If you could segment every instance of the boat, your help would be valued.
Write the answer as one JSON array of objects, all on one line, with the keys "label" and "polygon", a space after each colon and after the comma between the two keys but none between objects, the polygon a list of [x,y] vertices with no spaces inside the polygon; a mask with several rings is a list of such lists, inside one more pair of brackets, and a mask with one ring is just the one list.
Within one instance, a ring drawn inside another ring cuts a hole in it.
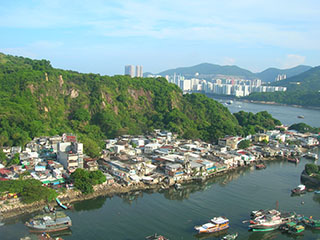
[{"label": "boat", "polygon": [[258,164],[254,167],[256,167],[256,169],[261,170],[261,169],[265,169],[266,167],[266,165],[264,164]]},{"label": "boat", "polygon": [[238,233],[233,233],[235,234],[229,234],[223,237],[222,240],[233,240],[237,238],[238,237]]},{"label": "boat", "polygon": [[296,117],[303,119],[304,119],[304,116],[303,115],[299,115]]},{"label": "boat", "polygon": [[295,222],[288,222],[286,223],[285,223],[281,225],[280,224],[279,230],[283,231],[284,232],[288,232],[290,227],[293,227],[297,225],[297,223]]},{"label": "boat", "polygon": [[169,240],[169,239],[161,235],[159,235],[156,233],[153,235],[148,236],[144,239],[149,240]]},{"label": "boat", "polygon": [[302,218],[302,222],[304,225],[313,229],[320,229],[320,220],[314,220],[311,216],[310,218],[304,217]]},{"label": "boat", "polygon": [[71,207],[69,204],[67,205],[62,204],[58,198],[56,198],[56,201],[58,205],[62,208],[66,210],[66,209],[70,209]]},{"label": "boat", "polygon": [[229,227],[229,219],[228,219],[225,217],[218,216],[220,217],[215,217],[211,219],[209,223],[204,224],[200,226],[194,226],[195,230],[197,230],[199,234],[202,233],[211,233],[216,232],[230,228]]},{"label": "boat", "polygon": [[303,233],[305,229],[305,227],[301,225],[294,225],[296,226],[289,227],[288,232],[290,234],[298,235]]},{"label": "boat", "polygon": [[183,189],[182,185],[178,183],[175,183],[174,186],[175,189],[178,190],[179,190]]},{"label": "boat", "polygon": [[276,229],[285,221],[287,221],[288,216],[281,216],[281,212],[277,210],[273,209],[271,210],[266,210],[252,211],[251,216],[249,227],[252,231],[271,231]]},{"label": "boat", "polygon": [[298,164],[300,160],[298,159],[300,158],[294,157],[287,157],[288,162],[290,162]]},{"label": "boat", "polygon": [[250,221],[249,229],[250,229],[253,231],[271,231],[277,229],[282,223],[280,216],[269,216],[267,215],[262,218],[260,218],[256,220]]},{"label": "boat", "polygon": [[72,222],[69,216],[62,212],[58,211],[59,212],[38,215],[31,219],[27,222],[25,224],[29,229],[30,232],[37,232],[41,233],[46,232],[54,232],[64,230],[69,228],[72,226]]},{"label": "boat", "polygon": [[317,190],[313,192],[316,194],[320,194],[320,190]]},{"label": "boat", "polygon": [[228,100],[226,103],[226,105],[231,105],[233,102],[233,100]]},{"label": "boat", "polygon": [[318,158],[318,154],[310,152],[307,153],[303,156],[309,159],[317,160]]},{"label": "boat", "polygon": [[295,188],[291,190],[292,194],[301,194],[306,192],[306,186],[302,184],[299,185]]}]

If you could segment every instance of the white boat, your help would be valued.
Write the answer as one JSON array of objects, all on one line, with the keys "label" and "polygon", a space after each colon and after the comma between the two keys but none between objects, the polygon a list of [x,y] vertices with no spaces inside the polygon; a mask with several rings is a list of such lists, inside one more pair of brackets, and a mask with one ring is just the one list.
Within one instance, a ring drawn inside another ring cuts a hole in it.
[{"label": "white boat", "polygon": [[229,219],[228,219],[224,217],[213,217],[215,218],[211,219],[209,223],[204,224],[200,226],[194,226],[195,230],[197,230],[199,234],[202,233],[212,233],[227,229],[228,227],[229,229]]}]

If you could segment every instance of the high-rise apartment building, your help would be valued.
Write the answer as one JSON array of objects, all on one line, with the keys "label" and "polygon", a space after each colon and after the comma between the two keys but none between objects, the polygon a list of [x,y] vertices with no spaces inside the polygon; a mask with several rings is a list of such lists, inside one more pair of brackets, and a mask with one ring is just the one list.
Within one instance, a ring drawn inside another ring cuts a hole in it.
[{"label": "high-rise apartment building", "polygon": [[136,77],[143,77],[143,69],[142,65],[137,65],[136,68]]},{"label": "high-rise apartment building", "polygon": [[132,65],[126,65],[125,68],[125,75],[129,75],[130,77],[134,77],[134,66]]}]

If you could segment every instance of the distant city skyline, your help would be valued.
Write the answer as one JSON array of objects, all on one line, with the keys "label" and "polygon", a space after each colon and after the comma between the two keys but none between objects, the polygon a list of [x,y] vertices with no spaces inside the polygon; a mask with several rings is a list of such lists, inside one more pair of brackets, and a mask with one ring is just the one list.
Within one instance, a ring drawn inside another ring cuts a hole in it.
[{"label": "distant city skyline", "polygon": [[224,2],[216,0],[182,1],[165,1],[119,0],[103,1],[99,0],[85,1],[69,1],[28,0],[24,1],[0,1],[0,52],[35,59],[48,59],[55,68],[68,69],[86,73],[99,73],[105,75],[123,74],[123,67],[128,63],[138,63],[144,66],[144,72],[158,73],[172,68],[193,66],[204,62],[222,65],[235,65],[253,72],[260,72],[272,66],[281,69],[294,67],[300,64],[314,66],[320,65],[320,47],[318,43],[320,36],[320,3],[316,0],[301,1],[295,0],[271,1],[233,0]]}]

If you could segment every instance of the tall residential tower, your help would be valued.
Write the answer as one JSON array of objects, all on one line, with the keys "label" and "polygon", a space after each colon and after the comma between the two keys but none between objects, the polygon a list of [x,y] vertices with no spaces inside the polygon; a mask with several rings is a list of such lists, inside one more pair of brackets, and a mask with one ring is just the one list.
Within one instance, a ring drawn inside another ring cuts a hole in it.
[{"label": "tall residential tower", "polygon": [[126,65],[125,68],[125,75],[129,75],[130,77],[134,77],[134,66],[132,65]]}]

